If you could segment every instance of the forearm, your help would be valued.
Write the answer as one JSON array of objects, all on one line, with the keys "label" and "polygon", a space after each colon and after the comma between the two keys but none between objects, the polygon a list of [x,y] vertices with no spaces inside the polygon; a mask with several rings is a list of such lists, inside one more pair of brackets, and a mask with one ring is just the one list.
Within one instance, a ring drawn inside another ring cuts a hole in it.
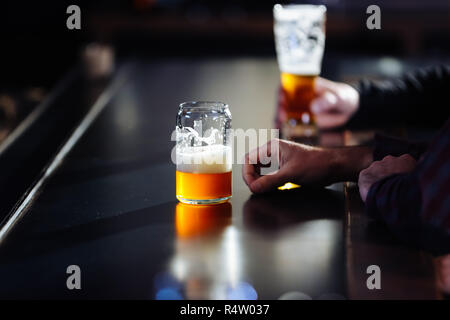
[{"label": "forearm", "polygon": [[346,147],[329,149],[329,156],[331,163],[329,167],[329,175],[331,183],[343,181],[357,181],[360,171],[368,167],[373,161],[373,151],[372,147],[366,146],[354,146],[350,147]]},{"label": "forearm", "polygon": [[411,154],[417,161],[427,147],[427,143],[413,143],[401,140],[395,138],[376,135],[373,146],[356,146],[336,148],[326,149],[325,157],[329,163],[327,172],[328,180],[331,183],[343,181],[357,181],[360,171],[370,166],[373,161],[380,160],[387,155],[399,156],[405,154]]}]

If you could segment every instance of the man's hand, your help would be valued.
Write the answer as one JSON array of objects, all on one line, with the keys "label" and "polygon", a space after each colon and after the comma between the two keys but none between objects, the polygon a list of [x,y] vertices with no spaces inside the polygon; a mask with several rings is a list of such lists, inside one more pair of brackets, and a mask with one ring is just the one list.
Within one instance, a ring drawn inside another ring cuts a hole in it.
[{"label": "man's hand", "polygon": [[416,161],[411,155],[405,154],[399,157],[388,156],[384,157],[381,161],[374,161],[369,167],[365,169],[360,172],[358,181],[359,189],[360,194],[363,201],[365,202],[369,191],[371,186],[378,181],[383,179],[386,177],[396,174],[404,173],[412,171],[416,165]]},{"label": "man's hand", "polygon": [[348,84],[330,81],[326,79],[318,77],[315,81],[314,87],[316,93],[316,97],[311,104],[311,110],[314,114],[318,127],[324,129],[330,129],[344,125],[357,110],[359,106],[359,93],[352,87]]},{"label": "man's hand", "polygon": [[[354,147],[330,149],[309,146],[284,140],[274,139],[268,143],[246,154],[242,174],[244,180],[252,192],[257,193],[266,192],[274,189],[288,182],[304,185],[327,185],[338,181],[351,180],[356,180],[359,171],[368,166],[372,160],[372,150],[366,147]],[[266,175],[261,175],[261,169],[263,167],[259,158],[260,153],[271,157],[278,157],[279,164],[279,168],[276,172]],[[271,146],[278,143],[278,155],[271,155]],[[257,163],[251,163],[251,159],[258,160]]]},{"label": "man's hand", "polygon": [[435,263],[437,279],[439,289],[443,292],[447,294],[450,294],[450,254],[444,256],[442,256],[435,259]]}]

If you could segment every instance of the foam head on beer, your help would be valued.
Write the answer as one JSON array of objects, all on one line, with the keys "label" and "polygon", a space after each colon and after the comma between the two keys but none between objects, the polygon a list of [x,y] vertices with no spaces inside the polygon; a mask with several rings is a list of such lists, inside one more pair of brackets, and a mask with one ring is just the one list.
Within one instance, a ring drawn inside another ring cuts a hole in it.
[{"label": "foam head on beer", "polygon": [[209,146],[200,146],[181,148],[177,148],[176,152],[177,162],[177,171],[181,172],[197,174],[222,173],[229,172],[232,170],[232,156],[231,147],[220,145],[211,145]]},{"label": "foam head on beer", "polygon": [[316,75],[320,74],[325,42],[325,23],[326,7],[322,5],[280,5],[278,4],[274,6],[274,29],[277,59],[281,72],[299,75]]}]

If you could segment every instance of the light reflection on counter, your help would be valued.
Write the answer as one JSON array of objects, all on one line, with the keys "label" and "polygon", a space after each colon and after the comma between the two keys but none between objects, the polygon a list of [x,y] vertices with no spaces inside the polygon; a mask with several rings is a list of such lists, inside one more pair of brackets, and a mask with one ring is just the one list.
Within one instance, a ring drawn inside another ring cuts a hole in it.
[{"label": "light reflection on counter", "polygon": [[256,291],[250,283],[243,281],[241,274],[242,264],[244,260],[239,249],[239,233],[231,223],[232,207],[230,203],[226,203],[215,205],[192,205],[180,203],[176,206],[175,227],[177,237],[175,245],[175,254],[169,263],[169,272],[155,281],[156,293],[155,299],[248,299],[255,300],[258,296]]},{"label": "light reflection on counter", "polygon": [[192,238],[196,236],[216,235],[222,233],[225,228],[231,224],[232,208],[230,203],[226,202],[221,204],[213,205],[195,205],[180,203],[177,204],[176,209],[175,223],[177,238],[182,239]]}]

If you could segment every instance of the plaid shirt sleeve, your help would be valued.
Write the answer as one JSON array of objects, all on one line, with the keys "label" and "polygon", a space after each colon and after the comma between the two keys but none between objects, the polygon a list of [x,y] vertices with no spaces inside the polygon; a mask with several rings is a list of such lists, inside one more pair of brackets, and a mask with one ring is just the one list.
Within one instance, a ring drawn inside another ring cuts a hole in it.
[{"label": "plaid shirt sleeve", "polygon": [[369,215],[383,220],[388,224],[404,230],[432,230],[443,235],[448,239],[450,235],[450,118],[433,141],[413,171],[405,174],[399,174],[388,177],[373,184],[369,191],[366,201],[366,209]]}]

